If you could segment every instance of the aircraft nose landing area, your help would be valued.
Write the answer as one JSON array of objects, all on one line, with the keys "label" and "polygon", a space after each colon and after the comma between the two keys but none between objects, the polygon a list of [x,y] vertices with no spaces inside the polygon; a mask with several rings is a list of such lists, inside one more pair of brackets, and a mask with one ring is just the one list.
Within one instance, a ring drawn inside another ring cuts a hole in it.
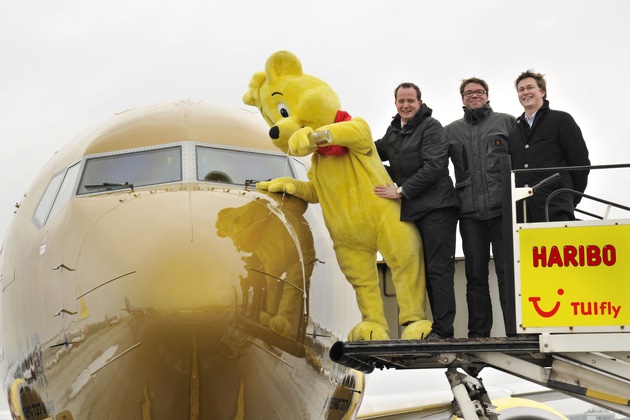
[{"label": "aircraft nose landing area", "polygon": [[[298,252],[299,240],[308,238],[305,232],[290,232],[263,194],[224,191],[182,191],[163,193],[136,192],[123,201],[118,197],[109,197],[110,201],[121,203],[91,223],[77,224],[85,229],[76,265],[68,263],[56,273],[67,281],[77,278],[78,309],[69,305],[55,317],[67,324],[65,335],[52,338],[53,345],[42,345],[42,356],[49,368],[46,374],[48,398],[73,412],[91,413],[88,418],[128,418],[142,407],[142,413],[181,413],[182,417],[203,418],[212,412],[218,418],[231,418],[238,407],[248,406],[248,410],[275,410],[272,400],[277,402],[286,399],[273,388],[266,388],[267,378],[291,374],[291,363],[279,369],[275,364],[288,358],[305,356],[304,346],[299,339],[304,332],[303,283],[305,279],[303,257],[313,262],[313,251],[306,246]],[[61,234],[48,239],[48,252],[60,248],[55,241],[62,240],[71,249],[75,248],[73,241]],[[72,203],[75,214],[94,204],[88,199]],[[286,270],[296,284],[285,284],[277,278]],[[280,314],[287,319],[282,330],[272,320]],[[273,266],[272,261],[285,262],[283,267]],[[263,229],[272,229],[275,235],[266,235]],[[302,404],[293,398],[287,405]],[[160,212],[150,212],[148,208],[160,208]]]},{"label": "aircraft nose landing area", "polygon": [[[262,290],[250,289],[251,285],[265,280],[265,268],[258,265],[265,256],[254,246],[253,236],[258,242],[257,229],[279,222],[267,206],[270,202],[220,190],[216,192],[181,191],[166,193],[138,194],[99,219],[86,233],[76,271],[82,294],[83,316],[80,322],[82,337],[75,350],[87,355],[100,354],[109,355],[86,371],[78,374],[69,397],[91,402],[96,406],[88,409],[119,414],[132,413],[141,405],[152,412],[173,413],[181,412],[217,413],[226,410],[219,418],[229,417],[228,411],[244,403],[241,389],[260,368],[252,367],[261,353],[250,348],[252,336],[277,345],[291,354],[303,357],[304,351],[294,338],[297,328],[286,332],[286,337],[272,331],[259,315],[266,307],[262,299]],[[278,258],[299,261],[295,244],[289,239],[285,250],[288,254],[279,254]],[[99,399],[90,394],[93,390],[111,389],[113,384],[122,382],[126,385]],[[298,299],[290,304],[300,312],[302,293],[286,293]],[[252,206],[262,211],[263,219],[252,218]],[[127,406],[113,409],[111,405],[118,397]],[[277,245],[282,242],[282,235],[267,238]],[[300,314],[294,314],[294,326],[299,325]],[[245,226],[238,227],[241,218],[246,220]],[[160,208],[160,212],[150,212],[148,208]],[[144,215],[142,221],[135,219],[138,214]]]}]

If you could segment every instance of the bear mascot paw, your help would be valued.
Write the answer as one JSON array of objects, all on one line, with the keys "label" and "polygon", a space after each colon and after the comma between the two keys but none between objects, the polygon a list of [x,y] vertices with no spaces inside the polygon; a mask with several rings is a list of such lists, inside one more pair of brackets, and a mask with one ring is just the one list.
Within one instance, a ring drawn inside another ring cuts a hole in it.
[{"label": "bear mascot paw", "polygon": [[360,341],[383,340],[389,340],[389,335],[387,331],[381,324],[373,322],[364,321],[360,323],[353,327],[348,335],[348,341]]},{"label": "bear mascot paw", "polygon": [[290,335],[292,327],[291,322],[284,316],[279,314],[275,315],[266,311],[260,311],[259,316],[259,321],[261,325],[268,326],[271,330],[280,335],[284,337],[288,337]]},{"label": "bear mascot paw", "polygon": [[282,315],[277,315],[271,319],[269,323],[269,326],[271,330],[284,337],[288,337],[290,335],[292,326],[290,322],[287,318]]},{"label": "bear mascot paw", "polygon": [[401,339],[406,340],[417,340],[426,338],[432,330],[432,322],[427,320],[420,320],[411,323],[405,327],[401,336]]}]

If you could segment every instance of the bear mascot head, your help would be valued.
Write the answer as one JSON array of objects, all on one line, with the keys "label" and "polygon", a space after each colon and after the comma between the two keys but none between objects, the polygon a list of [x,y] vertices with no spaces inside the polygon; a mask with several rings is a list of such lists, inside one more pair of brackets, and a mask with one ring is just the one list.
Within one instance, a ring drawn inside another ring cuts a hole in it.
[{"label": "bear mascot head", "polygon": [[[243,100],[246,104],[257,106],[263,117],[271,127],[269,134],[275,146],[286,153],[291,152],[295,154],[297,150],[290,151],[288,143],[290,137],[297,131],[305,127],[310,128],[309,132],[318,128],[334,122],[338,111],[341,107],[339,97],[328,84],[317,78],[303,73],[301,63],[296,56],[287,51],[281,51],[272,55],[267,62],[265,72],[256,73],[251,79],[249,91],[244,95]],[[301,155],[310,154],[314,149],[310,149]]]}]

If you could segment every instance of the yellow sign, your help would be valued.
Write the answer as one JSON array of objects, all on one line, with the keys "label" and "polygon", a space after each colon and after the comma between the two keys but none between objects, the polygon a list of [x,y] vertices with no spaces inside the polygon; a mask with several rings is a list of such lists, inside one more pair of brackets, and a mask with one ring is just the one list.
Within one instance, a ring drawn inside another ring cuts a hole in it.
[{"label": "yellow sign", "polygon": [[612,225],[558,228],[523,229],[519,231],[522,317],[523,328],[552,327],[593,327],[630,325],[630,225]]}]

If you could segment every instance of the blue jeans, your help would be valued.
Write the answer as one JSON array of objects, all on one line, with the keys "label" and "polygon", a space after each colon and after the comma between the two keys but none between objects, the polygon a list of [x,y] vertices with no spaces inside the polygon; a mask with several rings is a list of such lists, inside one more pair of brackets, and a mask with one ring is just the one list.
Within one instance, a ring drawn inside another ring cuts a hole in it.
[{"label": "blue jeans", "polygon": [[454,333],[453,325],[456,311],[454,284],[456,235],[458,216],[458,212],[454,207],[436,209],[421,219],[414,221],[422,237],[425,262],[427,290],[433,318],[433,324],[432,331],[443,337],[453,337]]},{"label": "blue jeans", "polygon": [[490,246],[492,246],[492,253],[494,257],[495,269],[498,281],[500,302],[504,315],[504,322],[507,322],[505,318],[506,308],[506,297],[504,271],[505,252],[503,233],[502,216],[487,220],[477,220],[463,217],[459,222],[465,260],[465,268],[467,281],[466,294],[468,309],[468,337],[489,337],[493,322],[492,307],[489,289],[489,276]]}]

